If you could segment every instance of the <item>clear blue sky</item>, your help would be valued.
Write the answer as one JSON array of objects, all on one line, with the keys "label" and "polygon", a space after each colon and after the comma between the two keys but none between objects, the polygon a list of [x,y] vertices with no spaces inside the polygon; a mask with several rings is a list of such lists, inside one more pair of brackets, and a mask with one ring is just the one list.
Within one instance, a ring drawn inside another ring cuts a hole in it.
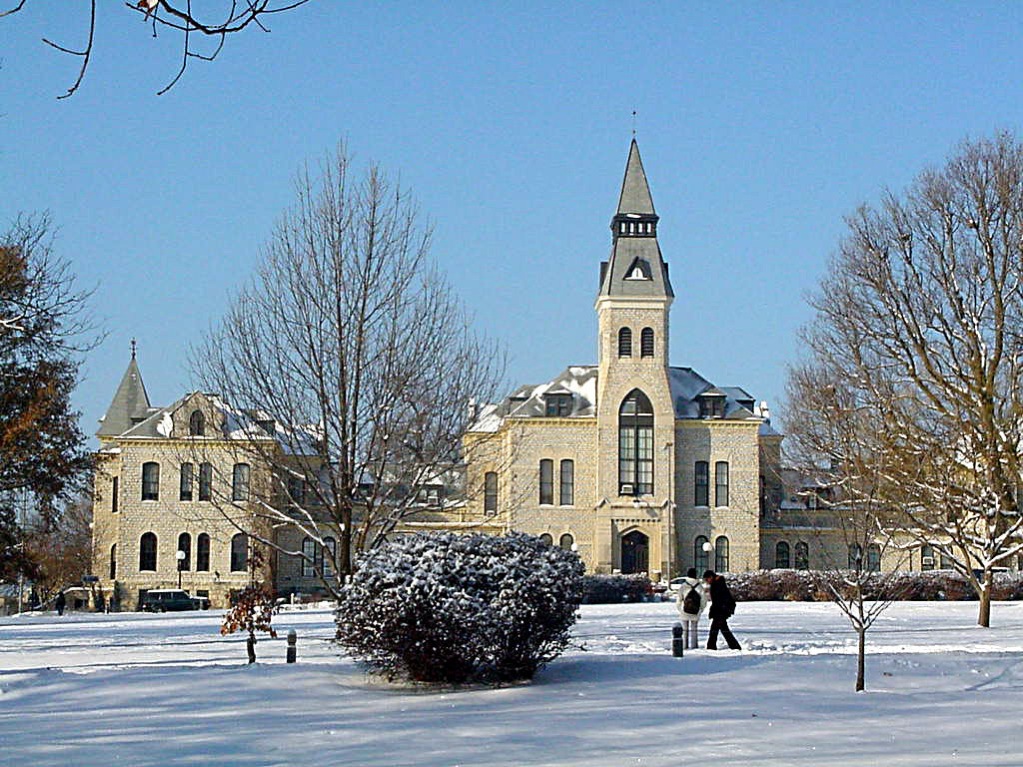
[{"label": "clear blue sky", "polygon": [[672,363],[691,366],[718,385],[740,385],[777,407],[784,389],[785,366],[797,355],[796,330],[809,318],[803,295],[819,280],[842,232],[842,217],[888,188],[900,189],[922,168],[940,162],[961,138],[1020,128],[1023,109],[1023,7],[1017,4],[653,3],[344,3],[321,0],[273,20],[273,32],[236,35],[212,65],[197,61],[169,95],[154,95],[177,70],[179,38],[166,32],[158,39],[119,2],[102,2],[93,64],[79,93],[66,101],[54,100],[74,79],[77,62],[41,45],[42,35],[74,47],[85,37],[87,3],[30,2],[23,12],[0,22],[0,223],[23,211],[49,210],[60,228],[57,247],[71,260],[84,285],[97,285],[96,307],[111,335],[88,359],[76,401],[92,434],[129,359],[129,338],[138,337],[141,369],[154,404],[168,404],[189,388],[185,350],[223,311],[233,290],[250,275],[274,219],[292,199],[293,173],[346,138],[359,159],[377,161],[412,187],[436,228],[434,253],[487,332],[508,344],[510,383],[536,383],[570,365],[596,362],[594,298],[627,152],[633,108],[639,111],[638,138],[661,222],[660,239],[677,295],[672,315]]}]

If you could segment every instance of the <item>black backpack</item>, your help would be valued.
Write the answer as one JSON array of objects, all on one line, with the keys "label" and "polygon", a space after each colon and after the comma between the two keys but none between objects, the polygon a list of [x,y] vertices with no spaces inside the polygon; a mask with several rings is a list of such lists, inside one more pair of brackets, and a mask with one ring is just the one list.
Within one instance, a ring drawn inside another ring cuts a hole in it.
[{"label": "black backpack", "polygon": [[701,604],[701,597],[699,592],[697,586],[691,586],[689,591],[683,599],[683,612],[689,615],[699,615]]}]

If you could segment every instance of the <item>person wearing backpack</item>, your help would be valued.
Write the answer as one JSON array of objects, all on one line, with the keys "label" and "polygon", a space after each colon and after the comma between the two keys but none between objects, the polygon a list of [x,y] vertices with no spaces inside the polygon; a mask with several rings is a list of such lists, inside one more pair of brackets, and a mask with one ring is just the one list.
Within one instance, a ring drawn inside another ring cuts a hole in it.
[{"label": "person wearing backpack", "polygon": [[694,649],[698,647],[698,622],[707,604],[707,599],[702,582],[698,579],[696,568],[689,568],[686,576],[681,583],[677,600],[677,607],[684,630],[684,647],[688,649]]},{"label": "person wearing backpack", "polygon": [[727,625],[727,620],[734,614],[736,605],[735,600],[728,587],[723,576],[717,574],[711,570],[707,570],[704,574],[704,580],[709,590],[711,603],[709,614],[711,621],[707,649],[712,650],[717,650],[717,638],[719,631],[725,639],[730,649],[737,650],[742,649]]}]

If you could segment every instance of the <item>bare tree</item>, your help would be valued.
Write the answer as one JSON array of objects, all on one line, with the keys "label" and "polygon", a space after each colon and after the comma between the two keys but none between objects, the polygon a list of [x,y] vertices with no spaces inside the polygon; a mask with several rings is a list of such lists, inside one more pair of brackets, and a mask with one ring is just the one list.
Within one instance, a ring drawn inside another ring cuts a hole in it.
[{"label": "bare tree", "polygon": [[[207,10],[211,4],[199,4],[206,12],[194,12],[192,0],[135,0],[124,3],[124,9],[150,24],[153,38],[158,36],[158,28],[168,29],[182,36],[182,57],[180,67],[174,77],[157,95],[163,95],[178,82],[192,59],[213,61],[223,48],[228,35],[241,32],[252,25],[269,33],[266,21],[271,15],[289,11],[304,4],[309,0],[293,0],[276,3],[271,0],[220,0],[215,11]],[[43,37],[44,43],[58,51],[80,59],[78,76],[67,92],[57,98],[68,98],[77,91],[84,78],[92,57],[96,32],[97,0],[90,1],[86,40],[82,46],[72,48]],[[28,0],[20,0],[16,4],[0,12],[0,18],[14,14],[25,9]],[[196,47],[195,38],[206,38],[212,45]]]},{"label": "bare tree", "polygon": [[[849,230],[818,292],[810,299],[817,316],[803,334],[809,359],[793,370],[790,391],[790,431],[807,437],[839,472],[869,462],[873,469],[869,493],[899,515],[885,521],[946,557],[968,579],[980,600],[978,624],[989,626],[992,568],[1009,564],[1023,549],[1023,519],[1019,512],[1021,430],[1023,426],[1023,148],[1011,134],[1002,133],[992,139],[963,143],[943,168],[924,172],[901,197],[888,193],[877,207],[865,206],[847,220]],[[828,420],[835,422],[831,436],[841,429],[861,430],[856,439],[828,441]]]},{"label": "bare tree", "polygon": [[[304,172],[297,181],[297,201],[276,226],[256,275],[234,300],[222,322],[191,353],[196,382],[246,413],[264,431],[233,442],[241,460],[268,470],[269,482],[243,502],[257,516],[247,532],[257,540],[335,577],[335,585],[352,569],[353,550],[374,548],[403,521],[424,512],[423,492],[459,476],[464,459],[462,437],[473,415],[472,402],[488,401],[497,389],[504,360],[496,346],[474,334],[469,316],[429,257],[430,230],[421,225],[413,198],[374,166],[356,179],[344,146],[322,164],[318,179]],[[317,561],[299,545],[304,537],[316,542],[319,552],[328,548],[328,538],[338,541],[336,563]],[[221,509],[237,520],[238,495],[219,499]]]}]

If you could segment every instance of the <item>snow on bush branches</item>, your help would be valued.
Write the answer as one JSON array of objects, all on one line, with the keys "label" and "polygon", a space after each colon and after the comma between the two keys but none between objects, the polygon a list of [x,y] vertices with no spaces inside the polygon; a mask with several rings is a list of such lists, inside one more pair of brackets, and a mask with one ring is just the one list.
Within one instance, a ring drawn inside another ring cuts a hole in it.
[{"label": "snow on bush branches", "polygon": [[547,545],[539,538],[519,533],[503,536],[442,534],[419,535],[388,543],[366,554],[342,594],[336,616],[338,643],[354,657],[392,680],[398,678],[421,682],[502,682],[532,678],[538,669],[558,656],[566,648],[581,596],[584,566],[576,553]]}]

